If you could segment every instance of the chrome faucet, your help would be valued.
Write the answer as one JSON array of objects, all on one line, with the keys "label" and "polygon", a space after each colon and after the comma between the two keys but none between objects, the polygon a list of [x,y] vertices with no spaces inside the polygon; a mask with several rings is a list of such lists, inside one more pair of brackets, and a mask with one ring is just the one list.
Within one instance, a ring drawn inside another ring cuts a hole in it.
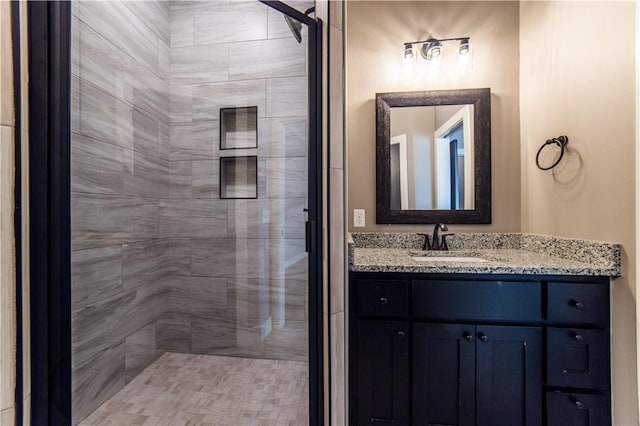
[{"label": "chrome faucet", "polygon": [[441,223],[437,223],[434,227],[432,236],[430,241],[428,234],[419,234],[425,236],[425,241],[423,246],[423,250],[449,250],[446,242],[446,235],[442,235],[439,239],[439,231],[447,232],[448,230],[447,226]]}]

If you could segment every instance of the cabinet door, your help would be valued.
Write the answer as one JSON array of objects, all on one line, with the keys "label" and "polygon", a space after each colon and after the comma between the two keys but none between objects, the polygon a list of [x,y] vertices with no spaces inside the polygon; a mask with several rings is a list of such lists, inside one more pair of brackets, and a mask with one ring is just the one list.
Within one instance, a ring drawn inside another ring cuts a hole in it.
[{"label": "cabinet door", "polygon": [[427,426],[436,425],[466,426],[475,424],[475,405],[474,401],[475,375],[475,327],[471,325],[413,323],[413,393],[412,399],[413,425]]},{"label": "cabinet door", "polygon": [[356,402],[357,406],[357,425],[391,425],[406,426],[409,421],[409,345],[408,326],[407,322],[398,321],[358,320],[357,329],[357,384]]},{"label": "cabinet door", "polygon": [[477,426],[537,426],[542,424],[542,379],[541,364],[542,358],[541,329],[536,327],[484,326],[477,326],[476,343],[477,375],[476,390]]}]

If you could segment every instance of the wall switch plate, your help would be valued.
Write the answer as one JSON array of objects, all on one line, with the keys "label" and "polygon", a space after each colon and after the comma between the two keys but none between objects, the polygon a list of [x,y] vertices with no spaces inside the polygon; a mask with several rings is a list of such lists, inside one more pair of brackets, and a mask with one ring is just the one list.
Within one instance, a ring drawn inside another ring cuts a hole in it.
[{"label": "wall switch plate", "polygon": [[365,227],[365,210],[363,209],[354,209],[353,212],[353,217],[354,227]]}]

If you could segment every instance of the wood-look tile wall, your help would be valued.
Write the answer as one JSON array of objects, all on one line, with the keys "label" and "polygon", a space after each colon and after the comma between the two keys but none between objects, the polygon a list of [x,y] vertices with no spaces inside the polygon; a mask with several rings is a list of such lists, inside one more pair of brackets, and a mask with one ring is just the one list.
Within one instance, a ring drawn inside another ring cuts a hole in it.
[{"label": "wood-look tile wall", "polygon": [[80,421],[119,390],[162,353],[156,346],[156,322],[163,315],[165,307],[161,284],[163,277],[169,273],[179,252],[173,247],[164,230],[161,213],[164,204],[169,200],[170,176],[169,158],[170,154],[169,85],[170,64],[169,3],[160,1],[138,2],[79,2],[72,5],[72,284],[73,422]]},{"label": "wood-look tile wall", "polygon": [[344,132],[344,102],[345,97],[344,82],[344,35],[343,30],[344,2],[331,0],[329,4],[328,37],[329,41],[329,77],[328,99],[329,117],[329,250],[330,289],[329,310],[330,319],[329,323],[331,339],[330,344],[330,362],[331,368],[330,386],[331,426],[347,425],[347,327],[345,311],[346,279],[346,261],[345,174],[344,153],[345,149]]},{"label": "wood-look tile wall", "polygon": [[11,6],[10,2],[0,2],[0,236],[0,306],[0,424],[15,425],[16,354],[16,290],[14,210],[15,206],[14,187],[15,119],[13,89],[13,64]]},{"label": "wood-look tile wall", "polygon": [[[256,1],[226,4],[215,2],[73,2],[72,37],[72,169],[73,399],[74,421],[79,422],[165,351],[307,360],[307,259],[304,248],[307,166],[306,31],[302,45],[297,43],[280,13]],[[236,151],[233,155],[258,155],[258,200],[219,199],[219,108],[258,105],[258,149]]]},{"label": "wood-look tile wall", "polygon": [[[163,291],[170,302],[156,329],[157,346],[160,350],[239,356],[307,360],[307,259],[304,249],[304,209],[307,202],[307,136],[306,39],[299,45],[289,30],[282,14],[257,2],[227,3],[211,2],[175,3],[170,7],[171,49],[170,97],[169,199],[160,205],[162,230],[175,247],[188,257],[163,280]],[[258,155],[258,199],[219,199],[219,159],[221,155]],[[220,108],[258,106],[258,148],[221,152],[219,146]]]},{"label": "wood-look tile wall", "polygon": [[30,216],[29,191],[29,147],[27,141],[29,141],[29,117],[28,112],[29,106],[28,41],[28,21],[27,0],[20,0],[19,4],[20,26],[20,44],[21,94],[21,164],[21,182],[22,186],[21,203],[22,216],[21,221],[22,245],[20,249],[22,253],[22,348],[23,398],[23,425],[31,426],[31,336],[30,331],[31,327],[30,288],[30,231],[29,222]]}]

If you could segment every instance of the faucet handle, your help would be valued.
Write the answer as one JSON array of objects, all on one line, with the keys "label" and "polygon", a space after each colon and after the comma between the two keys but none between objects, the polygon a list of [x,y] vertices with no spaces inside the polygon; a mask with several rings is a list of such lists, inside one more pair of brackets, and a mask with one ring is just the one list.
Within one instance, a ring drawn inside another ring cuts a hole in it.
[{"label": "faucet handle", "polygon": [[441,239],[441,250],[449,250],[447,243],[446,237],[447,237],[454,234],[449,233],[451,234],[442,234]]},{"label": "faucet handle", "polygon": [[428,234],[418,233],[417,235],[423,236],[425,240],[424,241],[423,248],[421,249],[426,250],[430,250],[431,248],[431,242],[430,242]]}]

